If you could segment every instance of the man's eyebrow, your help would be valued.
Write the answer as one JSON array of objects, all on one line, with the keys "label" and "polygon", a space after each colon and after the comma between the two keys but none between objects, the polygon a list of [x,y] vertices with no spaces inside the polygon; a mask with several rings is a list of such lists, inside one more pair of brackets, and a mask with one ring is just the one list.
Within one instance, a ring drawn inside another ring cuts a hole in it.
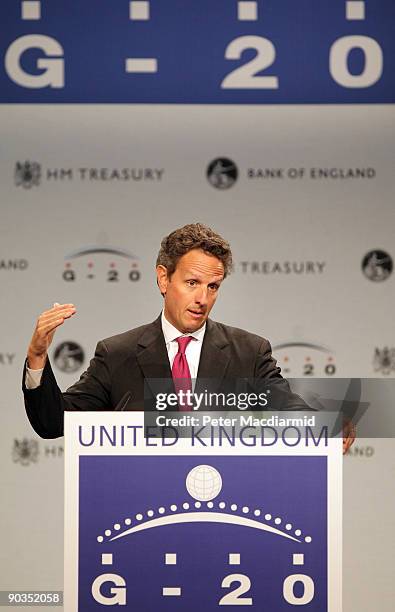
[{"label": "man's eyebrow", "polygon": [[[186,271],[189,272],[191,274],[199,275],[199,276],[203,274],[204,275],[209,274],[211,273],[207,271],[205,270],[202,270],[190,269]],[[219,270],[217,271],[219,272],[212,272],[211,275],[214,276],[223,276],[223,272]]]},{"label": "man's eyebrow", "polygon": [[[186,271],[185,274],[185,278],[188,279],[192,280],[197,280],[201,281],[202,280],[202,276],[199,272]],[[210,280],[208,284],[210,284],[216,282],[222,282],[224,279],[224,275],[222,274],[217,276],[212,280]]]}]

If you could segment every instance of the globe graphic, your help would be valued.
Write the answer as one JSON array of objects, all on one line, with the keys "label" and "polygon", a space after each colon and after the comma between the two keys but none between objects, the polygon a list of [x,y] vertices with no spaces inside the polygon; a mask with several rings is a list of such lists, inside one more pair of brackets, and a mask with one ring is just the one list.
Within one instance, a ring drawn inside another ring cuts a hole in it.
[{"label": "globe graphic", "polygon": [[207,465],[200,465],[193,468],[188,474],[186,480],[186,487],[189,494],[198,501],[209,501],[215,498],[220,492],[222,488],[222,479],[220,474],[214,467]]}]

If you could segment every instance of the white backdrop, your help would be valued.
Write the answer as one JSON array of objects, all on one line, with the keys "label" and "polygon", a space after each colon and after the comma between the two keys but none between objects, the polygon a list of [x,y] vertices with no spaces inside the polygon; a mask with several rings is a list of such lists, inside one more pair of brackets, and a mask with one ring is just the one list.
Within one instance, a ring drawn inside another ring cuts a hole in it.
[{"label": "white backdrop", "polygon": [[[37,315],[55,302],[75,302],[78,314],[56,333],[53,349],[66,340],[80,345],[86,357],[80,365],[72,356],[56,363],[62,369],[68,364],[73,373],[54,367],[60,386],[66,388],[84,370],[98,340],[152,320],[161,312],[161,298],[155,283],[154,266],[161,237],[185,223],[200,221],[212,226],[232,243],[236,269],[222,287],[212,318],[268,337],[287,376],[327,376],[344,377],[394,377],[394,366],[390,351],[395,341],[392,322],[395,291],[395,274],[375,283],[363,273],[362,262],[367,253],[381,250],[394,257],[393,105],[299,106],[2,105],[0,109],[2,207],[0,269],[2,283],[0,367],[3,391],[1,401],[1,473],[3,545],[0,552],[1,589],[63,589],[63,440],[38,440],[26,420],[20,388],[23,359]],[[357,440],[353,454],[345,459],[345,611],[392,610],[394,557],[387,545],[394,526],[393,440]],[[217,189],[206,179],[207,166],[217,158],[231,159],[239,174],[229,189]],[[336,178],[312,178],[312,168],[331,169]],[[16,171],[16,163],[28,163],[37,184],[31,185],[31,176]],[[108,248],[131,251],[133,257],[97,251]],[[339,178],[351,170],[361,169],[365,177]],[[77,275],[74,281],[63,280],[65,268]],[[90,246],[95,251],[75,257],[71,255]],[[250,178],[271,169],[272,178]],[[130,270],[139,271],[140,280],[129,280]],[[297,169],[298,178],[289,178],[289,169]],[[118,179],[125,167],[130,180]],[[116,270],[119,281],[107,280]]]}]

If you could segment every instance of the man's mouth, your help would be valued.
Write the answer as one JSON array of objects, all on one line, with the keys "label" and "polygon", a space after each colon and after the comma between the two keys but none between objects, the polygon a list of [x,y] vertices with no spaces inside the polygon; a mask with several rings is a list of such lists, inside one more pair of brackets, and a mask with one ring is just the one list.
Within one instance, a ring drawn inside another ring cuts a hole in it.
[{"label": "man's mouth", "polygon": [[188,308],[188,311],[193,317],[197,318],[201,318],[204,314],[204,312],[202,311],[197,311],[189,309]]}]

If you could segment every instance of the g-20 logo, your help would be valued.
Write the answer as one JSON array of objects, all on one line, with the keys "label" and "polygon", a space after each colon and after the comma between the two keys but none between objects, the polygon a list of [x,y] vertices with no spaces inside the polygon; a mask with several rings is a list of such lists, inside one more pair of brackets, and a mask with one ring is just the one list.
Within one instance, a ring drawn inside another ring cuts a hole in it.
[{"label": "g-20 logo", "polygon": [[65,256],[65,268],[62,275],[63,279],[67,282],[73,282],[82,279],[91,280],[100,279],[104,279],[109,282],[115,283],[126,278],[130,281],[135,282],[139,281],[141,277],[141,273],[139,267],[138,258],[128,250],[114,247],[94,246],[80,248],[70,253]]},{"label": "g-20 logo", "polygon": [[[227,458],[228,470],[218,457],[208,459],[210,464],[196,463],[196,458],[180,478],[180,465],[185,457],[174,459],[166,470],[168,481],[178,478],[178,485],[185,483],[186,492],[180,491],[180,499],[173,499],[177,484],[171,483],[170,494],[162,505],[152,502],[156,484],[163,493],[166,488],[163,481],[164,473],[155,477],[151,471],[142,470],[146,480],[153,476],[146,492],[151,499],[146,507],[136,507],[139,486],[128,485],[134,508],[132,513],[94,533],[91,521],[89,542],[83,530],[80,558],[80,610],[97,610],[97,603],[105,606],[120,605],[140,608],[143,600],[147,610],[170,610],[172,601],[182,600],[182,609],[191,611],[213,610],[220,605],[254,606],[261,611],[264,601],[270,610],[289,610],[289,606],[306,606],[314,601],[314,612],[327,611],[326,578],[326,539],[325,512],[326,495],[321,481],[317,515],[312,510],[304,525],[300,506],[292,518],[275,512],[261,501],[267,494],[266,483],[259,478],[260,472],[273,469],[275,464],[261,462],[255,457]],[[316,468],[323,474],[327,466],[324,458],[304,457],[294,473],[300,475]],[[84,482],[98,458],[97,470],[103,471],[105,458],[81,457]],[[248,502],[243,497],[243,492],[236,494],[240,479],[247,479],[253,490]],[[88,526],[91,509],[85,505],[88,494],[86,490],[82,500],[82,511],[85,515],[84,526]],[[282,470],[290,464],[289,457],[270,457],[269,463],[279,459],[278,469]],[[139,474],[137,466],[130,463],[126,472],[122,469],[123,474]],[[209,584],[199,584],[199,562],[204,578]],[[152,457],[159,469],[159,464],[169,458]],[[291,485],[286,494],[288,502],[295,492]],[[143,458],[117,457],[121,461],[135,461]],[[235,467],[230,474],[229,465],[232,461]],[[139,587],[143,587],[144,594],[138,594]],[[222,491],[225,482],[228,493]],[[155,483],[159,477],[163,485]]]},{"label": "g-20 logo", "polygon": [[[289,86],[289,79],[281,77],[280,67],[276,60],[280,44],[282,61],[291,53],[294,45],[287,30],[283,33],[276,28],[276,40],[257,35],[261,28],[256,22],[270,28],[270,17],[281,24],[282,13],[275,14],[276,2],[269,16],[256,2],[237,2],[237,14],[231,3],[216,3],[220,6],[209,12],[203,2],[196,20],[196,31],[192,30],[190,37],[193,42],[198,34],[201,42],[198,55],[200,63],[194,63],[193,53],[194,47],[186,48],[179,52],[179,40],[185,28],[182,11],[172,11],[172,26],[173,36],[166,42],[171,54],[178,53],[181,70],[173,71],[167,80],[173,85],[185,70],[184,55],[189,63],[190,73],[195,77],[204,72],[210,78],[200,79],[204,82],[214,80],[210,72],[213,55],[218,56],[218,49],[210,47],[217,42],[213,34],[205,36],[204,18],[215,20],[218,33],[218,41],[227,41],[220,52],[224,59],[225,75],[214,82],[219,90],[261,90],[271,92],[281,89],[283,81]],[[354,28],[349,34],[336,38],[336,29],[330,43],[318,48],[313,54],[325,52],[324,75],[328,75],[338,86],[348,89],[364,89],[372,87],[382,78],[384,69],[384,55],[380,40],[376,40],[389,19],[387,10],[377,17],[368,27],[369,35],[373,24],[373,37],[364,35]],[[59,41],[53,37],[36,33],[21,35],[8,46],[5,55],[5,70],[10,80],[20,86],[31,89],[50,88],[59,89],[65,87],[65,52]],[[141,51],[134,57],[126,57],[122,54],[109,65],[112,72],[121,71],[127,75],[144,74],[155,76],[165,70],[166,62],[161,59],[161,46],[155,47],[155,40],[160,38],[160,29],[166,28],[166,23],[161,24],[161,11],[148,1],[142,2],[120,3],[121,7],[115,11],[111,23],[114,36],[121,39],[120,49],[128,48],[126,36],[116,25],[130,20],[148,25],[153,14],[157,30],[141,28],[137,40],[149,38],[151,44],[149,57],[141,57]],[[336,22],[345,17],[347,21],[362,23],[371,16],[376,17],[376,11],[365,11],[365,1],[355,2],[345,2],[346,9],[339,3],[334,9]],[[22,20],[34,22],[41,20],[41,1],[21,2]],[[28,68],[23,60],[30,50],[39,50],[41,56]],[[349,60],[356,51],[362,56],[362,65],[350,68]],[[303,46],[296,58],[293,53],[291,65],[300,58],[305,58]],[[77,48],[81,46],[80,33],[73,30]],[[91,19],[99,19],[100,11],[92,9]],[[325,21],[326,28],[329,33],[334,26]],[[195,78],[189,80],[195,88],[199,84]],[[100,57],[93,53],[95,63],[100,62]],[[88,22],[82,21],[81,32]],[[296,64],[296,71],[304,65]],[[233,64],[242,58],[242,64]],[[201,66],[202,61],[206,61],[206,66]],[[382,26],[377,33],[377,25]],[[72,56],[69,61],[73,67]],[[203,23],[204,32],[200,31]]]},{"label": "g-20 logo", "polygon": [[273,346],[273,352],[280,363],[284,374],[288,376],[297,377],[304,376],[308,377],[317,376],[321,377],[326,376],[333,376],[336,372],[336,366],[333,352],[328,348],[324,346],[316,344],[304,342],[287,342]]}]

